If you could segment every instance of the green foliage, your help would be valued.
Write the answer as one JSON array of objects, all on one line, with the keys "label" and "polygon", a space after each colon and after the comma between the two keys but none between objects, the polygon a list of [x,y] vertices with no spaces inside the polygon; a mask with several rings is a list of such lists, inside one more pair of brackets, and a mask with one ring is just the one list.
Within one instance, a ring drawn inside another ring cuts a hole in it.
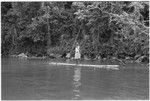
[{"label": "green foliage", "polygon": [[[116,41],[113,45],[118,48],[122,48],[122,52],[126,52],[128,54],[135,52],[134,53],[141,51],[140,53],[146,49],[146,46],[145,48],[142,48],[140,47],[147,43],[148,45],[148,38],[149,30],[147,26],[143,23],[144,21],[144,19],[140,19],[145,17],[141,14],[141,10],[142,12],[148,4],[144,2],[128,2],[128,4],[127,4],[124,2],[105,2],[101,1],[103,2],[94,2],[91,4],[87,6],[84,5],[84,2],[76,3],[80,8],[75,14],[77,15],[78,19],[82,20],[84,19],[88,21],[87,26],[90,26],[91,24],[90,31],[92,35],[93,33],[93,39],[94,41],[97,37],[98,39],[101,44],[103,44],[103,47],[105,47],[105,42],[108,44],[110,39],[111,43],[113,40]],[[114,38],[115,34],[123,36],[119,38],[115,37]],[[107,35],[109,39],[109,40],[104,41],[103,38],[106,40],[107,39]],[[128,45],[128,51],[125,51],[125,47],[126,49]],[[95,34],[100,34],[99,37]],[[127,39],[129,40],[127,41],[123,41]],[[120,51],[121,50],[118,50],[118,54]],[[112,31],[107,31],[109,29]],[[144,36],[142,35],[141,37],[141,34],[144,34]],[[106,50],[106,48],[102,48],[105,50]],[[148,51],[148,48],[150,47],[147,47],[147,49]],[[106,51],[110,51],[112,50],[108,50]],[[144,41],[145,39],[146,41],[146,42]],[[147,50],[147,54],[148,54],[148,52]],[[130,10],[133,9],[132,11]]]},{"label": "green foliage", "polygon": [[[149,3],[142,1],[84,1],[86,2],[80,1],[76,1],[74,2],[9,2],[11,3],[2,2],[2,37],[2,54],[11,54],[11,52],[16,51],[28,52],[32,54],[38,54],[40,53],[45,54],[45,52],[52,53],[61,53],[61,51],[71,51],[73,48],[75,40],[79,41],[81,45],[82,53],[85,53],[98,55],[99,53],[107,55],[115,55],[121,53],[131,54],[132,53],[144,55],[142,54],[148,54],[149,48]],[[41,42],[43,44],[37,44]],[[88,38],[84,37],[88,36]]]}]

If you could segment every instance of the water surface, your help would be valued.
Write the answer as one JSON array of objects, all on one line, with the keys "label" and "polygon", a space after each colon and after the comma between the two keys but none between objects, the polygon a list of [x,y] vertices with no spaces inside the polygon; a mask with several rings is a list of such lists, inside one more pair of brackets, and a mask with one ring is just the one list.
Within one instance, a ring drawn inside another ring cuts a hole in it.
[{"label": "water surface", "polygon": [[[85,67],[81,67],[59,66],[54,66],[47,64],[51,61],[50,60],[28,59],[6,58],[2,58],[2,99],[5,100],[70,100],[74,99],[87,100],[144,100],[144,99],[148,100],[149,96],[149,75],[148,68],[140,69],[131,68],[131,69],[110,70],[102,69],[97,69]],[[141,68],[143,67],[138,67]]]}]

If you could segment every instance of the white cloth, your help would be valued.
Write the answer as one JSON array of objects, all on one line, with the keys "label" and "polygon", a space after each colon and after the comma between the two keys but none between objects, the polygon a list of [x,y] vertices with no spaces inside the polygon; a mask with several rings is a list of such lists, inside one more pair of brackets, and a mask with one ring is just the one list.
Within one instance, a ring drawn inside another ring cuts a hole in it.
[{"label": "white cloth", "polygon": [[75,51],[75,59],[80,59],[81,57],[80,50],[80,46],[76,46]]},{"label": "white cloth", "polygon": [[67,53],[66,58],[70,58],[71,54],[69,53]]}]

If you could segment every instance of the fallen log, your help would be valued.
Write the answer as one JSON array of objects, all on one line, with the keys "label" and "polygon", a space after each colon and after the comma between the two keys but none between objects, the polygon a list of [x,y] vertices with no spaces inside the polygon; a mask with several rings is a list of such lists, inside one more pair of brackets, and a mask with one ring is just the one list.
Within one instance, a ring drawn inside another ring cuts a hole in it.
[{"label": "fallen log", "polygon": [[52,62],[48,63],[51,65],[55,65],[60,66],[62,65],[67,66],[74,66],[87,67],[101,68],[111,69],[118,70],[119,70],[118,66],[119,68],[119,65],[98,65],[84,64],[80,64],[66,63]]}]

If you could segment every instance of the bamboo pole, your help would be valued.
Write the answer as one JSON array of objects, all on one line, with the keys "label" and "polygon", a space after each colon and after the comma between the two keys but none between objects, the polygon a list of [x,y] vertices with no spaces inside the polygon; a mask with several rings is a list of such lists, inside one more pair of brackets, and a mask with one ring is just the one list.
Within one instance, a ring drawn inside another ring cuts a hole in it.
[{"label": "bamboo pole", "polygon": [[66,63],[52,62],[50,62],[49,65],[53,65],[60,66],[64,65],[65,66],[73,66],[86,67],[90,67],[99,68],[103,68],[110,69],[119,70],[118,66],[119,68],[119,65],[98,65],[84,64],[80,64]]}]

